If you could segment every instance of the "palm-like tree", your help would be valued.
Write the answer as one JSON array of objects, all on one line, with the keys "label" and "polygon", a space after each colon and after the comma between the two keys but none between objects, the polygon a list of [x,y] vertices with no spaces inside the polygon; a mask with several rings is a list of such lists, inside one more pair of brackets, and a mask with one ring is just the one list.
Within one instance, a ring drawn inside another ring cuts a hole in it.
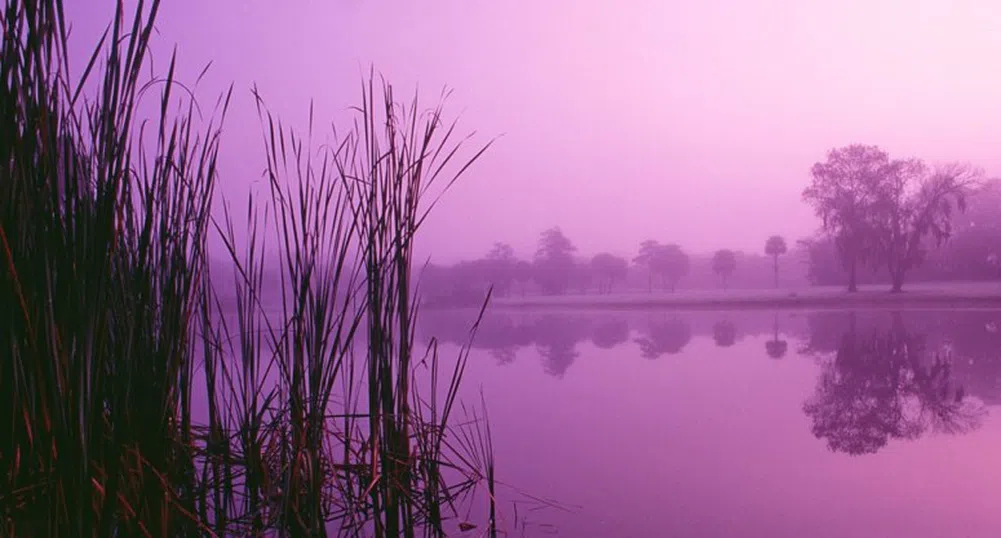
[{"label": "palm-like tree", "polygon": [[786,243],[783,237],[778,235],[772,235],[767,241],[765,247],[765,254],[773,258],[774,280],[774,284],[777,289],[779,286],[779,271],[778,260],[779,256],[786,254],[788,252]]}]

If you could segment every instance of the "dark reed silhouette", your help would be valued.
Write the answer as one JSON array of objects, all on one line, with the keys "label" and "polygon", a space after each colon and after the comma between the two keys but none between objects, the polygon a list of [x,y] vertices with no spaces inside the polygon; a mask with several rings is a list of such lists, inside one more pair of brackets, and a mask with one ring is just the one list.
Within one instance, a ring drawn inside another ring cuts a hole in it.
[{"label": "dark reed silhouette", "polygon": [[[164,76],[144,79],[159,2],[139,3],[131,13],[118,3],[114,19],[78,78],[70,79],[62,3],[8,1],[4,9],[0,78],[0,234],[2,323],[5,332],[0,372],[5,431],[0,447],[0,519],[4,536],[321,536],[338,533],[390,536],[441,536],[479,511],[483,531],[496,536],[495,475],[485,411],[464,410],[460,425],[452,420],[477,315],[468,317],[466,346],[446,367],[435,350],[416,352],[413,336],[419,305],[411,275],[413,239],[433,202],[423,195],[446,190],[487,147],[466,153],[441,108],[396,101],[390,84],[366,79],[354,127],[320,150],[307,134],[282,126],[254,91],[263,130],[269,192],[262,201],[252,198],[246,219],[247,240],[238,242],[231,211],[211,212],[222,123],[230,93],[220,96],[213,114],[196,115],[194,101],[175,79],[172,59]],[[160,110],[151,124],[136,124],[137,102],[143,91],[159,91]],[[221,236],[229,260],[210,262],[205,250],[209,233]],[[489,493],[474,512],[471,493],[483,485]],[[265,238],[278,242],[278,259],[265,255]]]}]

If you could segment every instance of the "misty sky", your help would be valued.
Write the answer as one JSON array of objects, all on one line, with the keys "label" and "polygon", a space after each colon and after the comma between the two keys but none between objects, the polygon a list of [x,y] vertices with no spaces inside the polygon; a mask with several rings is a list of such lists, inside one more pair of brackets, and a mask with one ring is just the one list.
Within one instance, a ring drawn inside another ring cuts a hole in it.
[{"label": "misty sky", "polygon": [[[768,235],[781,233],[791,240],[810,233],[819,224],[800,198],[811,165],[831,147],[856,142],[878,144],[895,156],[970,161],[992,173],[1001,168],[1001,3],[994,0],[856,0],[526,1],[430,0],[422,2],[359,0],[168,0],[161,9],[155,66],[165,68],[170,49],[176,42],[183,79],[192,81],[210,59],[214,64],[197,92],[208,104],[232,81],[236,98],[226,125],[221,193],[242,200],[263,170],[261,134],[249,90],[256,82],[272,109],[288,120],[303,123],[312,97],[320,117],[343,119],[358,100],[361,76],[371,64],[407,95],[418,83],[429,105],[446,85],[454,90],[447,110],[460,117],[460,127],[478,132],[480,143],[501,136],[482,161],[448,194],[424,229],[423,253],[442,263],[484,254],[496,239],[511,243],[520,256],[531,256],[540,230],[559,224],[586,254],[605,250],[631,256],[642,239],[676,242],[696,253],[725,247],[760,252]],[[74,0],[67,5],[76,44],[97,38],[114,2],[110,0]]]}]

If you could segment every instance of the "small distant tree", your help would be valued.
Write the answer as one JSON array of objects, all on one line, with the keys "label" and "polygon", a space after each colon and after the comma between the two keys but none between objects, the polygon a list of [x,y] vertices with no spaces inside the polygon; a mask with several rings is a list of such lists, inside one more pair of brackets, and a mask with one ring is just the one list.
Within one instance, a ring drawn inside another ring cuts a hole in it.
[{"label": "small distant tree", "polygon": [[728,289],[728,282],[730,277],[736,269],[736,257],[734,252],[728,249],[723,249],[717,251],[714,255],[712,261],[712,267],[715,274],[721,278],[724,290]]},{"label": "small distant tree", "polygon": [[575,270],[576,263],[573,255],[577,249],[573,244],[563,233],[559,227],[555,227],[542,232],[535,258],[536,279],[544,293],[555,294],[561,294],[565,293]]},{"label": "small distant tree", "polygon": [[591,266],[594,275],[598,280],[598,293],[611,293],[614,282],[625,279],[628,268],[628,262],[623,258],[607,253],[601,253],[594,256],[591,261]]},{"label": "small distant tree", "polygon": [[523,260],[518,260],[515,264],[514,270],[515,280],[518,281],[522,297],[526,294],[526,290],[529,282],[533,279],[534,273],[534,269],[532,264]]},{"label": "small distant tree", "polygon": [[[574,260],[574,264],[570,276],[571,283],[578,293],[582,294],[586,294],[594,281],[596,274],[590,262],[584,258],[579,260]],[[600,292],[600,279],[599,281],[599,294]]]},{"label": "small distant tree", "polygon": [[655,251],[651,263],[652,270],[661,276],[663,286],[673,292],[681,278],[688,274],[690,267],[690,260],[687,254],[676,244],[659,245]]},{"label": "small distant tree", "polygon": [[783,236],[773,235],[767,241],[765,247],[765,254],[773,258],[774,284],[777,289],[779,286],[779,272],[778,257],[787,253],[787,246]]},{"label": "small distant tree", "polygon": [[485,260],[485,268],[487,273],[487,277],[494,288],[494,292],[501,297],[508,295],[516,276],[515,269],[516,260],[513,248],[509,245],[505,243],[497,242],[487,254]]},{"label": "small distant tree", "polygon": [[487,256],[487,259],[492,260],[500,260],[509,261],[515,259],[515,254],[513,248],[508,244],[500,242],[496,242]]},{"label": "small distant tree", "polygon": [[641,243],[638,254],[633,260],[634,263],[646,269],[648,276],[648,291],[652,293],[654,269],[654,261],[661,246],[656,240],[647,240]]}]

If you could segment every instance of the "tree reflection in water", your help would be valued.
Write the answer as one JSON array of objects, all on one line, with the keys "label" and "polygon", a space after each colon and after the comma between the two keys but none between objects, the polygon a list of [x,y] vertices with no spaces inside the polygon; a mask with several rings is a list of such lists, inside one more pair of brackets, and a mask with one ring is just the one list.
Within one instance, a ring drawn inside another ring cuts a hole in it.
[{"label": "tree reflection in water", "polygon": [[624,319],[610,318],[608,319],[601,319],[592,323],[590,338],[596,347],[603,349],[611,349],[628,341],[630,331],[628,323]]},{"label": "tree reflection in water", "polygon": [[538,319],[531,329],[535,334],[534,340],[537,351],[542,358],[545,372],[558,378],[562,378],[578,356],[577,343],[588,336],[588,326],[586,322],[574,317],[562,317],[558,315],[547,315]]},{"label": "tree reflection in water", "polygon": [[735,344],[737,337],[737,333],[736,326],[731,322],[727,320],[717,321],[713,326],[713,339],[717,347],[730,347]]},{"label": "tree reflection in water", "polygon": [[673,318],[666,320],[650,320],[644,333],[635,339],[640,349],[641,356],[647,359],[655,359],[665,354],[673,355],[681,352],[690,341],[692,336],[689,324],[681,319]]},{"label": "tree reflection in water", "polygon": [[510,346],[506,347],[502,347],[489,350],[490,355],[496,360],[498,365],[505,365],[515,362],[517,352],[517,348]]},{"label": "tree reflection in water", "polygon": [[825,360],[815,393],[803,406],[804,411],[813,421],[812,432],[819,439],[824,439],[831,450],[856,455],[874,453],[887,444],[890,439],[915,439],[926,432],[961,433],[972,431],[981,425],[986,412],[981,400],[966,397],[964,389],[953,382],[951,356],[927,353],[923,337],[905,330],[899,316],[894,316],[894,324],[888,329],[857,330],[854,315],[833,357]]},{"label": "tree reflection in water", "polygon": [[778,319],[778,314],[775,314],[773,320],[773,329],[772,340],[766,341],[765,346],[766,352],[769,357],[775,359],[780,359],[784,357],[788,349],[788,342],[780,338],[780,335]]}]

